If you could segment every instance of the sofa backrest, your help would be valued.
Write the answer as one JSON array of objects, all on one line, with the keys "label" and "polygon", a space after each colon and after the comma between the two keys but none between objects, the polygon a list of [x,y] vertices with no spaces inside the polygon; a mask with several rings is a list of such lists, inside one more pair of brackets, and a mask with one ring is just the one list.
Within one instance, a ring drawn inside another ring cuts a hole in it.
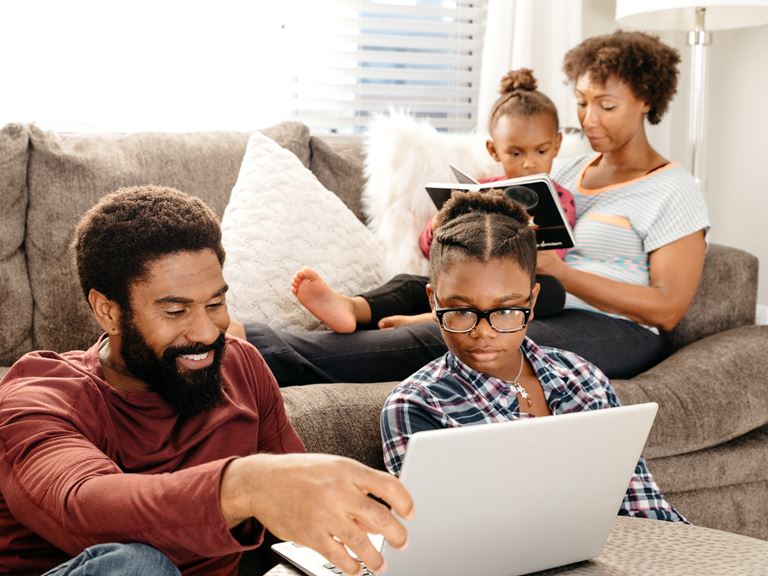
[{"label": "sofa backrest", "polygon": [[702,338],[725,330],[755,323],[757,296],[758,259],[746,251],[722,245],[712,244],[708,247],[700,286],[688,311],[679,324],[668,334],[671,346],[675,350]]},{"label": "sofa backrest", "polygon": [[74,273],[70,246],[75,226],[81,217],[99,198],[124,186],[151,184],[170,186],[200,197],[218,214],[222,214],[238,172],[248,135],[239,133],[158,134],[152,133],[120,134],[62,134],[43,131],[35,126],[29,126],[30,145],[28,171],[29,208],[27,213],[26,254],[29,278],[34,304],[32,339],[34,348],[60,351],[85,348],[91,344],[99,332]]},{"label": "sofa backrest", "polygon": [[[124,186],[150,184],[170,186],[200,197],[221,217],[237,178],[249,133],[231,132],[100,134],[70,134],[45,131],[34,125],[9,124],[0,131],[0,196],[3,206],[0,216],[0,290],[3,305],[0,309],[0,365],[11,364],[24,353],[34,349],[62,351],[88,347],[99,333],[74,274],[70,247],[75,226],[84,212],[104,195]],[[328,189],[336,192],[354,213],[361,219],[360,191],[363,183],[361,147],[335,143],[331,145],[310,136],[308,128],[299,122],[285,122],[261,131],[296,155]]]},{"label": "sofa backrest", "polygon": [[[21,354],[34,349],[66,350],[87,347],[99,334],[73,272],[69,247],[76,222],[100,197],[122,186],[145,184],[169,185],[201,197],[221,216],[237,177],[249,134],[234,132],[107,134],[64,134],[44,131],[33,125],[10,124],[0,130],[0,237],[0,365],[13,363]],[[757,281],[757,259],[742,250],[712,245],[707,255],[702,284],[686,317],[669,336],[675,348],[716,332],[754,322]],[[262,131],[298,156],[327,189],[334,191],[360,219],[365,221],[360,195],[364,186],[362,139],[351,142],[328,141],[309,134],[307,127],[297,122],[286,122]]]},{"label": "sofa backrest", "polygon": [[31,333],[33,304],[24,249],[28,199],[26,182],[28,153],[28,133],[21,124],[8,124],[0,130],[0,221],[0,365],[10,363],[32,347]]}]

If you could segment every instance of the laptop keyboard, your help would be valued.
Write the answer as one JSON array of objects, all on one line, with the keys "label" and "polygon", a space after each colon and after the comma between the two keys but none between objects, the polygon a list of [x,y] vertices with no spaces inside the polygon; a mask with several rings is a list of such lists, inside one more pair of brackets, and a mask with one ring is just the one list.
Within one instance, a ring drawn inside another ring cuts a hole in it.
[{"label": "laptop keyboard", "polygon": [[[333,564],[329,562],[323,565],[323,567],[331,571],[335,574],[343,574],[342,570],[338,568]],[[372,572],[363,564],[363,576],[376,576],[374,572]]]}]

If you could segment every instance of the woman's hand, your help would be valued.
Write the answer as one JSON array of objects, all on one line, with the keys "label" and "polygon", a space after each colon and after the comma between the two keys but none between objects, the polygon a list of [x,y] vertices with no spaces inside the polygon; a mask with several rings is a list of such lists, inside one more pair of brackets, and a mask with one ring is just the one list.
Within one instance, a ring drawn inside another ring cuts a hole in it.
[{"label": "woman's hand", "polygon": [[646,286],[617,281],[595,274],[574,269],[547,252],[538,252],[537,273],[553,275],[561,282],[566,291],[578,297],[600,310],[624,315],[638,323],[657,327],[666,331],[673,329],[685,314],[697,290],[702,273],[706,248],[704,240],[704,232],[700,230],[651,252],[649,256],[650,276],[650,285]]},{"label": "woman's hand", "polygon": [[539,274],[553,276],[562,282],[562,278],[567,272],[569,267],[555,252],[554,250],[542,250],[537,252],[537,262],[536,273]]}]

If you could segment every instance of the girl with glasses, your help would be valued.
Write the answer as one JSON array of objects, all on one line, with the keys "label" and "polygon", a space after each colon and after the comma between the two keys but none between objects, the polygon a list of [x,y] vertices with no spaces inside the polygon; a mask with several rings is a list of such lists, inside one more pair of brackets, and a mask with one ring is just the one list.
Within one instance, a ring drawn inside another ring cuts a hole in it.
[{"label": "girl with glasses", "polygon": [[[385,463],[390,472],[399,474],[410,436],[418,431],[497,422],[619,406],[619,401],[609,381],[598,368],[574,353],[535,344],[527,335],[539,289],[535,276],[537,258],[534,231],[528,224],[528,216],[521,206],[500,193],[473,193],[454,194],[438,214],[436,231],[430,251],[430,282],[427,287],[428,296],[448,352],[425,366],[396,387],[385,403],[381,417],[381,427]],[[620,510],[622,514],[674,521],[686,521],[663,497],[641,457],[637,465]]]}]

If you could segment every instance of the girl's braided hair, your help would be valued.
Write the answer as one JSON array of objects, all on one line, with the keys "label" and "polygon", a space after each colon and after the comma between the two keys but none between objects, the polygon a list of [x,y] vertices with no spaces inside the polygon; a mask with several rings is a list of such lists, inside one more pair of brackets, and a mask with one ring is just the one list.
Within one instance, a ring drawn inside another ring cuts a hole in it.
[{"label": "girl's braided hair", "polygon": [[494,189],[486,192],[470,192],[454,191],[453,195],[443,206],[435,220],[435,232],[430,251],[430,274],[433,285],[440,272],[462,260],[475,259],[484,262],[494,259],[510,259],[517,263],[523,271],[530,274],[532,286],[535,276],[537,247],[534,228],[529,225],[529,216],[522,205],[506,196],[503,191]]}]

